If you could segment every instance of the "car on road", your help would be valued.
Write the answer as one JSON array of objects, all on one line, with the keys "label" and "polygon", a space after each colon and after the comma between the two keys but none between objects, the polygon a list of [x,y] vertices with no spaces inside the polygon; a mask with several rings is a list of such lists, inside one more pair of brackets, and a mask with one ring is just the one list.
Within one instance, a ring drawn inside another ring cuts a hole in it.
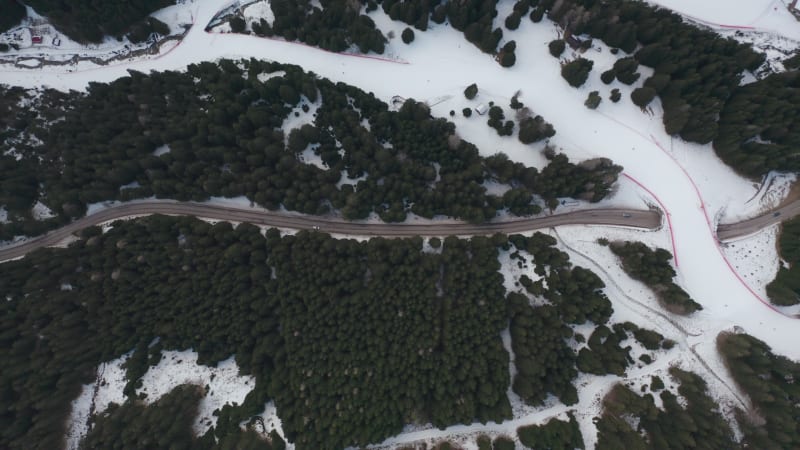
[{"label": "car on road", "polygon": [[629,213],[622,213],[622,217],[625,218],[629,218],[633,216]]},{"label": "car on road", "polygon": [[318,231],[320,230],[320,227],[315,225],[315,226],[312,227],[313,230]]},{"label": "car on road", "polygon": [[781,213],[779,210],[778,212],[774,212],[773,215],[773,217],[777,217],[781,215]]}]

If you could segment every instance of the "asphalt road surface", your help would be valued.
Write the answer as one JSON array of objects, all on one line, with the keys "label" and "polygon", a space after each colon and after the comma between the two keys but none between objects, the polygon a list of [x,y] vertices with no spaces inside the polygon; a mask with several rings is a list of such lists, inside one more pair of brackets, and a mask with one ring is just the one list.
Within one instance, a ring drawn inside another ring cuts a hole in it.
[{"label": "asphalt road surface", "polygon": [[717,230],[717,236],[719,240],[724,241],[752,234],[764,228],[782,221],[787,220],[800,215],[800,201],[795,201],[781,208],[769,211],[769,212],[751,219],[731,224],[719,224]]},{"label": "asphalt road surface", "polygon": [[480,224],[448,221],[428,221],[416,223],[380,223],[354,222],[339,219],[209,204],[163,200],[150,200],[117,205],[82,218],[42,236],[12,246],[0,248],[0,262],[22,256],[36,249],[54,245],[82,229],[105,222],[130,216],[157,214],[189,216],[235,222],[245,222],[279,228],[312,230],[317,229],[322,232],[346,235],[396,237],[457,235],[461,236],[490,235],[499,232],[509,234],[564,225],[602,225],[623,226],[647,229],[655,229],[661,225],[661,215],[659,211],[629,209],[589,209],[533,218],[507,220]]}]

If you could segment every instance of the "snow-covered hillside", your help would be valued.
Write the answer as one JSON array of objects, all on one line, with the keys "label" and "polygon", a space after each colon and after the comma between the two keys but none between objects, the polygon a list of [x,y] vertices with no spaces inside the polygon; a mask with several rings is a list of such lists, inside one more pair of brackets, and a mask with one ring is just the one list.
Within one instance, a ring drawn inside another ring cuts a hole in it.
[{"label": "snow-covered hillside", "polygon": [[[675,349],[661,355],[655,364],[631,370],[631,379],[638,383],[651,374],[664,374],[671,363],[702,375],[727,412],[742,401],[713,346],[717,333],[738,327],[769,344],[777,353],[800,360],[800,328],[795,317],[768,304],[763,287],[777,268],[774,228],[746,240],[722,246],[715,236],[716,223],[747,217],[779,201],[787,192],[785,175],[772,174],[779,181],[764,185],[738,176],[715,156],[712,148],[678,140],[664,133],[661,104],[655,99],[648,115],[630,102],[630,93],[646,76],[631,87],[615,82],[608,86],[600,82],[600,73],[610,67],[617,57],[598,40],[583,56],[595,62],[587,84],[575,90],[561,78],[559,62],[548,53],[547,43],[559,36],[558,27],[546,19],[536,25],[525,19],[517,31],[504,31],[504,39],[517,41],[517,64],[507,70],[464,40],[462,34],[444,25],[434,25],[408,46],[400,41],[399,33],[406,25],[393,22],[379,9],[370,14],[381,30],[396,30],[386,49],[397,61],[365,58],[323,51],[299,44],[247,35],[205,32],[202,25],[191,28],[180,45],[162,57],[116,64],[90,70],[82,64],[68,67],[46,66],[34,71],[0,65],[0,82],[32,88],[44,86],[62,90],[85,88],[90,81],[109,81],[127,75],[127,71],[182,70],[190,63],[228,58],[260,58],[295,64],[329,79],[355,85],[388,103],[395,95],[429,102],[433,114],[454,121],[461,136],[477,145],[485,157],[502,151],[514,160],[539,168],[545,163],[539,148],[520,144],[516,136],[499,137],[480,116],[462,117],[461,109],[492,101],[504,107],[518,90],[521,101],[554,125],[558,133],[548,142],[576,160],[605,156],[626,169],[617,196],[605,201],[607,205],[628,206],[661,205],[668,217],[660,232],[647,232],[599,227],[568,227],[553,234],[575,262],[596,271],[604,280],[618,320],[629,320],[653,328],[679,343]],[[763,42],[779,42],[782,49],[798,49],[800,25],[786,10],[786,0],[755,0],[735,5],[724,1],[652,0],[686,15],[687,19],[718,29],[720,33],[756,33]],[[705,309],[688,318],[677,318],[661,310],[649,290],[623,273],[608,249],[596,244],[597,237],[641,241],[673,251],[679,282]],[[382,443],[381,447],[456,436],[470,449],[476,433],[512,435],[518,426],[564,416],[569,408],[559,403],[542,409],[525,410],[511,422],[463,425],[442,429],[408,427],[403,433]],[[591,418],[598,413],[602,397],[619,378],[586,376],[580,380],[580,423],[587,443],[592,449]],[[206,24],[228,1],[204,0],[197,3],[191,18],[199,24]],[[588,93],[597,89],[604,100],[595,111],[583,106]],[[462,93],[469,84],[476,83],[480,92],[475,100],[467,100]],[[230,401],[240,402],[245,391],[241,377],[232,377],[239,385]],[[607,99],[612,87],[622,90],[623,100],[615,105]],[[501,2],[497,21],[509,14],[514,2]],[[75,420],[85,420],[85,413],[75,412]],[[147,387],[154,397],[164,392]],[[575,57],[567,51],[561,60]],[[74,411],[86,406],[80,400]],[[151,374],[147,384],[159,378]]]}]

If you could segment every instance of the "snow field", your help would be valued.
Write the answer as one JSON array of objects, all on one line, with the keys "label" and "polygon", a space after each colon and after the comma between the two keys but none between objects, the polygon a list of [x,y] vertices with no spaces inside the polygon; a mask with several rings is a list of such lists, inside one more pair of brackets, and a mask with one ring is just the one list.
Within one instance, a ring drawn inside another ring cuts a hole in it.
[{"label": "snow field", "polygon": [[[151,366],[141,379],[142,387],[136,390],[137,395],[143,396],[146,404],[153,403],[180,385],[192,384],[204,387],[206,394],[200,402],[198,415],[194,422],[194,430],[196,434],[201,435],[217,422],[213,412],[227,404],[235,405],[242,404],[246,396],[255,387],[255,379],[250,376],[240,376],[238,367],[232,357],[218,363],[216,368],[197,364],[197,353],[190,350],[185,351],[164,351],[160,362],[155,366]],[[126,383],[124,363],[130,357],[129,353],[117,359],[101,364],[98,368],[97,380],[92,384],[84,385],[81,393],[72,405],[72,411],[68,427],[66,448],[70,450],[78,448],[80,441],[89,430],[88,424],[91,415],[103,413],[111,403],[123,404],[126,398],[122,392]],[[263,418],[272,428],[266,428],[266,433],[274,428],[280,430],[280,421],[268,416],[274,415],[267,404]]]},{"label": "snow field", "polygon": [[[762,297],[767,298],[766,287],[775,277],[781,266],[786,266],[786,262],[781,259],[778,250],[778,241],[781,228],[777,225],[773,225],[754,234],[722,244],[721,249],[737,271],[748,284]],[[775,307],[785,315],[796,316],[800,313],[800,305],[785,307]]]},{"label": "snow field", "polygon": [[780,227],[775,225],[760,231],[756,234],[732,241],[728,241],[722,245],[722,249],[740,275],[763,296],[766,296],[766,285],[774,279],[781,262],[777,249],[777,240]]},{"label": "snow field", "polygon": [[[322,98],[318,97],[317,101],[312,103],[303,95],[301,95],[301,101],[292,109],[287,118],[285,118],[281,127],[285,134],[285,143],[288,143],[288,136],[293,129],[297,129],[307,124],[313,124],[316,116],[316,112],[322,103]],[[307,112],[303,111],[303,106],[308,108]]]},{"label": "snow field", "polygon": [[55,217],[55,214],[45,205],[38,200],[34,205],[32,209],[31,214],[35,220],[44,220],[50,218]]},{"label": "snow field", "polygon": [[37,68],[41,66],[42,64],[41,60],[35,59],[18,59],[15,64],[21,65],[28,68]]},{"label": "snow field", "polygon": [[[525,289],[518,281],[524,274],[534,282],[541,280],[544,278],[534,272],[535,265],[532,255],[523,250],[515,250],[512,245],[510,250],[501,250],[498,258],[501,265],[501,273],[504,278],[504,286],[507,292],[516,292],[528,295]],[[547,303],[542,299],[532,299],[530,303],[534,306],[538,306]],[[510,256],[517,252],[522,259]],[[549,275],[549,268],[545,268],[545,272]],[[545,288],[547,282],[543,280]]]},{"label": "snow field", "polygon": [[255,21],[259,21],[263,17],[270,25],[274,22],[274,17],[268,0],[259,0],[245,7],[242,11],[248,30],[252,31],[251,23]]},{"label": "snow field", "polygon": [[122,392],[125,385],[125,370],[122,366],[132,354],[128,353],[114,360],[100,364],[97,370],[97,378],[94,383],[84,385],[81,394],[72,404],[72,411],[68,421],[66,439],[66,450],[73,450],[79,447],[80,442],[89,430],[89,425],[92,415],[105,411],[111,403],[123,404],[126,399]]},{"label": "snow field", "polygon": [[156,156],[160,156],[165,154],[170,153],[171,150],[169,146],[165,144],[165,145],[160,146],[154,150],[153,155]]},{"label": "snow field", "polygon": [[[260,419],[260,423],[255,426],[254,430],[266,436],[273,430],[274,430],[286,441],[282,428],[281,420],[278,416],[276,407],[272,401],[271,401],[266,404],[263,412],[258,416]],[[293,443],[286,442],[286,450],[294,450],[295,447]]]},{"label": "snow field", "polygon": [[178,386],[184,384],[194,384],[205,387],[207,393],[200,403],[198,416],[195,420],[194,429],[197,434],[203,434],[216,423],[216,418],[212,413],[226,404],[236,405],[242,404],[246,396],[255,385],[255,378],[251,376],[238,376],[238,367],[232,357],[218,363],[215,368],[197,364],[197,353],[188,350],[183,352],[169,351],[162,352],[162,358],[158,365],[151,368],[142,378],[143,387],[137,390],[138,395],[145,394],[146,402],[154,402]]}]

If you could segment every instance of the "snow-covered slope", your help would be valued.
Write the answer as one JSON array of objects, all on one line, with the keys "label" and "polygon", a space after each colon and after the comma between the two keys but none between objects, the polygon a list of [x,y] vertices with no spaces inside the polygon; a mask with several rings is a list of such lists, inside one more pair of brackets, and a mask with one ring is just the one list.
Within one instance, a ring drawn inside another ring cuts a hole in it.
[{"label": "snow-covered slope", "polygon": [[646,0],[649,2],[672,10],[684,16],[693,21],[713,27],[727,29],[738,29],[744,31],[764,31],[796,40],[800,40],[800,28],[797,21],[787,9],[792,0],[752,0],[742,1],[710,0],[697,1],[689,0]]},{"label": "snow-covered slope", "polygon": [[[191,63],[227,57],[255,57],[295,64],[328,78],[349,83],[371,92],[388,103],[394,95],[428,101],[437,116],[450,118],[449,111],[455,109],[458,132],[478,145],[485,156],[503,150],[514,160],[538,167],[544,163],[539,148],[521,145],[515,137],[500,138],[485,123],[485,117],[462,118],[461,108],[475,106],[461,94],[468,84],[478,83],[481,101],[494,101],[505,106],[515,91],[522,90],[520,100],[554,125],[558,133],[549,141],[575,159],[605,156],[625,167],[626,180],[619,198],[607,202],[663,204],[670,221],[655,235],[643,236],[600,228],[558,231],[574,259],[603,275],[619,318],[628,317],[678,339],[679,350],[663,358],[704,374],[716,396],[735,405],[736,395],[714,352],[713,340],[717,332],[738,327],[771,345],[777,353],[800,359],[800,330],[796,320],[764,303],[759,276],[748,274],[735,252],[721,250],[713,232],[719,217],[736,218],[754,211],[749,201],[761,190],[759,184],[739,177],[716,157],[711,148],[673,139],[663,131],[659,101],[651,103],[652,114],[645,114],[629,102],[630,87],[615,83],[608,87],[600,82],[598,74],[610,67],[615,58],[604,45],[597,43],[584,56],[596,62],[586,86],[573,90],[561,77],[558,61],[548,54],[547,43],[558,36],[558,29],[546,19],[538,25],[525,20],[517,31],[505,31],[505,39],[518,42],[516,66],[506,70],[464,40],[461,34],[445,26],[435,26],[407,46],[395,37],[386,50],[408,64],[335,54],[292,43],[234,34],[210,34],[194,26],[181,45],[164,58],[122,64],[84,72],[64,72],[62,68],[45,67],[37,71],[1,69],[0,82],[29,87],[47,86],[59,89],[84,89],[89,81],[108,81],[127,75],[127,70],[181,70]],[[629,282],[592,241],[606,235],[648,241],[674,250],[680,283],[705,309],[688,319],[666,320],[640,285]],[[672,7],[708,24],[747,26],[800,41],[800,26],[785,10],[781,1],[756,0],[735,5],[721,1],[656,0],[661,5]],[[566,411],[563,406],[554,406],[502,424],[456,426],[443,431],[411,429],[387,441],[387,445],[451,435],[477,432],[506,433],[521,424],[537,423]],[[595,412],[597,399],[614,379],[582,379],[580,407]],[[227,2],[219,0],[200,1],[195,19],[204,24]],[[588,93],[597,89],[605,99],[596,111],[582,106]],[[623,91],[623,101],[614,105],[607,99],[611,87]],[[380,10],[372,14],[378,25],[389,22]],[[513,2],[503,2],[499,18],[508,14]],[[775,241],[767,239],[755,244],[761,249]]]}]

